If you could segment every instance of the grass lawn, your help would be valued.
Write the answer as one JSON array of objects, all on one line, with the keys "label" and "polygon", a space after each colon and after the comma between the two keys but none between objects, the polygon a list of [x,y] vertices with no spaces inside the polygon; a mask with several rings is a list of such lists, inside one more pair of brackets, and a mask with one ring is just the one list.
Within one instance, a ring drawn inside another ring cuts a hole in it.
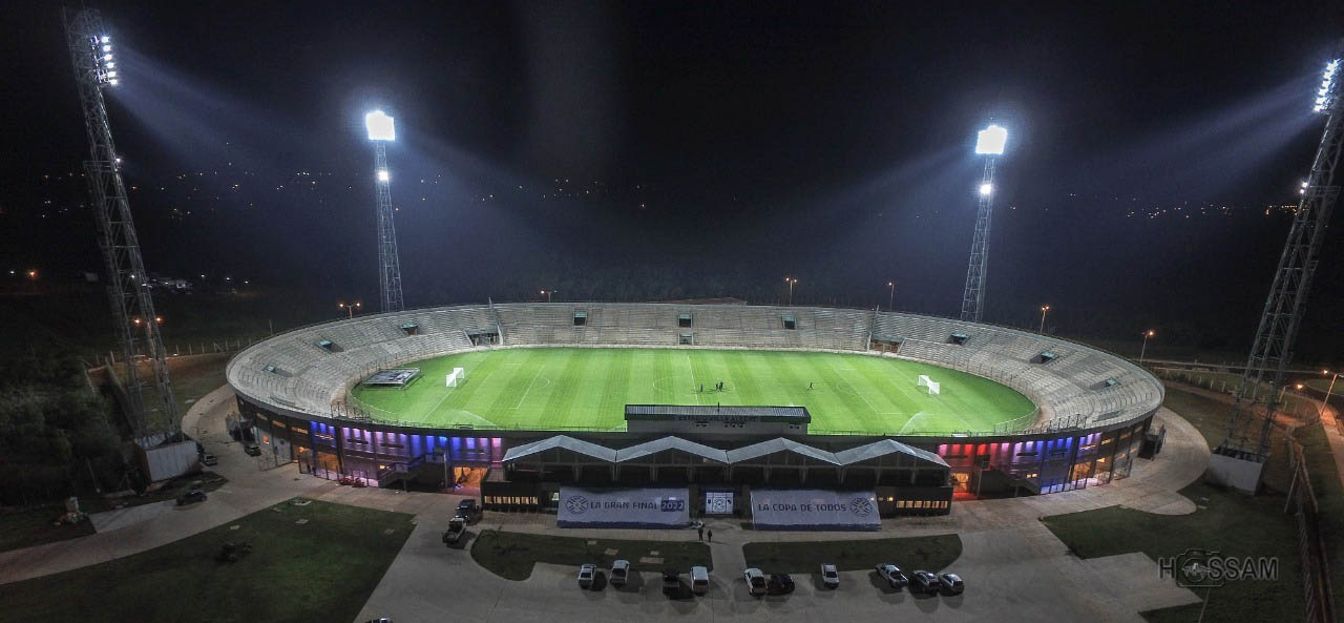
[{"label": "grass lawn", "polygon": [[[1047,527],[1081,558],[1092,558],[1140,551],[1153,558],[1178,556],[1188,549],[1197,548],[1221,552],[1225,556],[1278,557],[1278,579],[1274,581],[1241,580],[1210,590],[1204,621],[1300,621],[1305,617],[1297,554],[1297,533],[1293,518],[1283,513],[1284,497],[1277,495],[1263,495],[1254,498],[1197,482],[1180,492],[1201,507],[1193,514],[1181,516],[1164,516],[1118,507],[1048,517],[1043,520]],[[1149,621],[1170,622],[1188,622],[1197,619],[1201,603],[1143,613]],[[1203,600],[1204,588],[1195,592]]]},{"label": "grass lawn", "polygon": [[660,572],[667,568],[674,568],[685,574],[693,564],[713,568],[709,546],[699,542],[668,542],[607,539],[590,539],[483,530],[473,543],[471,551],[473,559],[484,568],[506,579],[518,581],[525,580],[531,575],[534,563],[540,562],[574,566],[576,573],[578,565],[589,563],[597,564],[599,568],[608,568],[611,562],[618,559],[628,560],[635,571]]},{"label": "grass lawn", "polygon": [[[674,349],[568,348],[494,349],[446,356],[405,366],[421,368],[423,376],[405,389],[357,387],[354,396],[388,420],[444,427],[624,430],[624,405],[641,403],[707,405],[804,405],[812,415],[811,432],[858,432],[869,434],[932,432],[989,432],[999,423],[1033,413],[1034,405],[1023,395],[1003,385],[969,374],[905,360],[852,354]],[[454,389],[444,387],[444,379],[453,367],[464,367],[468,376],[464,386]],[[916,384],[918,375],[926,374],[941,384],[941,395],[931,396]],[[713,391],[719,381],[726,383],[725,392]]]},{"label": "grass lawn", "polygon": [[[410,534],[412,516],[314,501],[302,507],[285,503],[191,537],[137,555],[55,575],[0,586],[0,621],[266,621],[270,622],[327,620],[353,621]],[[215,560],[223,542],[250,542],[252,551],[233,564]]]},{"label": "grass lawn", "polygon": [[65,510],[63,506],[53,505],[20,511],[0,513],[0,551],[6,551],[84,536],[95,533],[91,521],[82,521],[76,524],[63,524],[53,527],[53,520],[60,516]]},{"label": "grass lawn", "polygon": [[962,553],[962,542],[957,534],[926,537],[802,542],[755,542],[744,545],[744,554],[748,565],[761,568],[765,573],[818,574],[820,563],[835,563],[840,571],[870,570],[878,563],[891,562],[906,570],[924,569],[936,572],[948,568]]}]

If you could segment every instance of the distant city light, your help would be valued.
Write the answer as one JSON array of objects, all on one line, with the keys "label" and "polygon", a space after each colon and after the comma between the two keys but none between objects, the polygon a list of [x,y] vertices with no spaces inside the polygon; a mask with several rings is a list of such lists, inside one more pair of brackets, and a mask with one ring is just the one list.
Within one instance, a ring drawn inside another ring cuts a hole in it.
[{"label": "distant city light", "polygon": [[979,188],[979,194],[983,196],[987,196],[993,193],[993,185],[987,182],[981,184]]},{"label": "distant city light", "polygon": [[377,172],[377,177],[378,181],[383,182],[388,182],[390,179],[390,175],[388,169],[379,169]]},{"label": "distant city light", "polygon": [[1322,112],[1329,108],[1333,105],[1335,100],[1336,80],[1341,61],[1339,58],[1328,62],[1322,74],[1322,80],[1316,96],[1313,112]]},{"label": "distant city light", "polygon": [[1003,155],[1007,137],[1007,130],[1004,128],[995,124],[992,124],[985,129],[978,132],[976,148],[974,153],[988,155]]},{"label": "distant city light", "polygon": [[376,141],[395,141],[395,136],[394,119],[381,110],[376,110],[366,114],[365,121],[369,140]]}]

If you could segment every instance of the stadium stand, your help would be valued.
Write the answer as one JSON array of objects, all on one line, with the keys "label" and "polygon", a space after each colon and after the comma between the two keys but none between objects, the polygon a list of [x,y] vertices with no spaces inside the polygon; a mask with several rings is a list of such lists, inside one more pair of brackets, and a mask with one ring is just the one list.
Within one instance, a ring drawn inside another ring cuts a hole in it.
[{"label": "stadium stand", "polygon": [[[1066,415],[1083,428],[1093,423],[1126,421],[1149,415],[1161,402],[1164,393],[1158,381],[1121,357],[1059,339],[1001,327],[910,314],[841,309],[724,305],[589,303],[551,303],[437,308],[366,316],[297,329],[256,344],[237,355],[228,365],[228,380],[238,393],[259,401],[276,404],[296,415],[327,417],[354,384],[376,371],[431,357],[474,349],[469,333],[500,333],[505,347],[561,345],[676,346],[688,334],[696,347],[867,351],[870,338],[900,345],[894,356],[944,366],[985,377],[1021,391],[1040,407],[1034,420],[1019,423],[1024,430]],[[1056,355],[1052,362],[1038,363],[1040,354],[1048,350]],[[678,326],[681,314],[692,314],[691,327]],[[340,347],[328,350],[316,345],[324,339]],[[576,326],[576,311],[587,315],[584,324]],[[402,328],[410,323],[417,327],[412,335]],[[793,318],[794,329],[786,328],[785,318]],[[966,337],[959,345],[953,333]]]}]

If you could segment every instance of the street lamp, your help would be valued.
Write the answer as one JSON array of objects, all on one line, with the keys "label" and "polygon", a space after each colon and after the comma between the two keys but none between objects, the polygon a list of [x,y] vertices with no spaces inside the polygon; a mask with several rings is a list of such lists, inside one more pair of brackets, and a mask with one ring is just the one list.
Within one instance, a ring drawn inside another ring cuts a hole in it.
[{"label": "street lamp", "polygon": [[361,308],[363,302],[357,301],[351,304],[343,302],[338,303],[338,307],[347,311],[348,319],[352,319],[356,309]]},{"label": "street lamp", "polygon": [[548,303],[552,302],[552,298],[553,294],[557,293],[559,290],[540,290],[540,294],[546,297],[546,302]]},{"label": "street lamp", "polygon": [[894,309],[894,281],[889,281],[887,285],[889,288],[889,303],[888,310],[891,311]]},{"label": "street lamp", "polygon": [[1044,305],[1040,308],[1041,314],[1041,318],[1038,333],[1043,334],[1043,331],[1047,313],[1051,310],[1051,305]]},{"label": "street lamp", "polygon": [[790,276],[786,276],[785,281],[788,285],[788,306],[792,306],[792,299],[794,287],[798,282],[797,279]]},{"label": "street lamp", "polygon": [[1143,342],[1140,355],[1138,362],[1140,366],[1142,366],[1146,350],[1146,345],[1149,339],[1155,336],[1155,331],[1150,329],[1143,333]]}]

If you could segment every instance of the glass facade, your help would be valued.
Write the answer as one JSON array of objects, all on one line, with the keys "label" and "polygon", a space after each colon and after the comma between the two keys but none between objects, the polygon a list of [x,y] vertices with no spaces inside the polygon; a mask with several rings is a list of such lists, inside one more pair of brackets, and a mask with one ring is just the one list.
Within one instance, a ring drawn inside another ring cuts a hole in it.
[{"label": "glass facade", "polygon": [[951,478],[957,494],[964,496],[993,495],[1009,493],[1053,493],[1085,488],[1090,485],[1106,484],[1115,479],[1127,478],[1151,417],[1127,426],[1106,432],[1075,433],[1022,441],[946,443],[937,445],[936,451],[952,468]]}]

